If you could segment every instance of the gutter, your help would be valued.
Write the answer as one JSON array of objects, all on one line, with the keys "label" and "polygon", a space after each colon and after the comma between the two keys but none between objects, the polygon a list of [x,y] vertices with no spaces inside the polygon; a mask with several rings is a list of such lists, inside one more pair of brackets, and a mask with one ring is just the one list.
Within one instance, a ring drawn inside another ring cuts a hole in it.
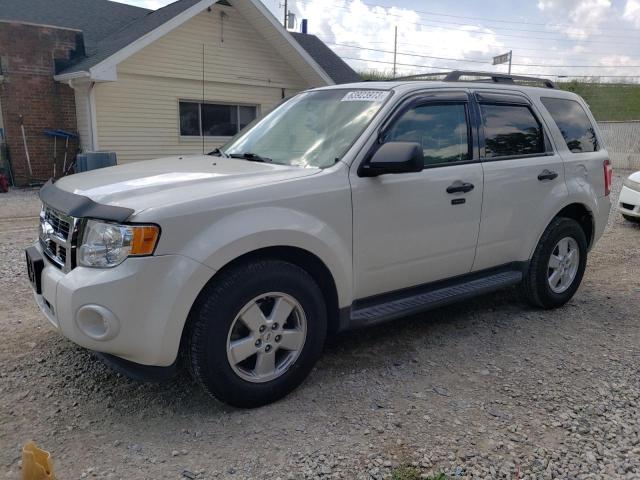
[{"label": "gutter", "polygon": [[61,82],[68,82],[75,79],[84,78],[90,78],[90,73],[86,71],[78,71],[76,72],[72,72],[64,74],[54,75],[54,80]]}]

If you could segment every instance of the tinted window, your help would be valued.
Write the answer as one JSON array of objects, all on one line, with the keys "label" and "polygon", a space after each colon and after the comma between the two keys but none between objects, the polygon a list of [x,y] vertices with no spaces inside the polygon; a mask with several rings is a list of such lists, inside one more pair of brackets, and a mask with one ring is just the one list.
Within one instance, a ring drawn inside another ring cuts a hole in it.
[{"label": "tinted window", "polygon": [[204,136],[232,136],[236,134],[238,130],[237,123],[237,112],[236,108],[229,105],[202,104],[202,127]]},{"label": "tinted window", "polygon": [[180,102],[179,106],[180,114],[180,134],[183,136],[234,136],[243,128],[254,120],[257,116],[257,107],[253,106],[188,102]]},{"label": "tinted window", "polygon": [[485,142],[485,157],[492,158],[506,156],[516,156],[540,153],[544,152],[544,139],[541,127],[530,109],[523,105],[498,105],[482,104],[481,109],[484,126]]},{"label": "tinted window", "polygon": [[239,129],[241,130],[254,120],[257,116],[256,107],[250,106],[239,106]]},{"label": "tinted window", "polygon": [[180,110],[180,135],[187,136],[199,136],[200,134],[199,104],[196,103],[180,102],[179,108]]},{"label": "tinted window", "polygon": [[430,165],[470,160],[466,108],[465,104],[449,104],[447,105],[426,105],[413,108],[402,115],[385,136],[384,142],[397,141],[421,143],[425,159],[425,165]]},{"label": "tinted window", "polygon": [[577,102],[573,100],[553,98],[541,98],[542,102],[549,112],[559,128],[570,151],[576,153],[597,151],[599,148],[597,137],[594,128],[582,106]]}]

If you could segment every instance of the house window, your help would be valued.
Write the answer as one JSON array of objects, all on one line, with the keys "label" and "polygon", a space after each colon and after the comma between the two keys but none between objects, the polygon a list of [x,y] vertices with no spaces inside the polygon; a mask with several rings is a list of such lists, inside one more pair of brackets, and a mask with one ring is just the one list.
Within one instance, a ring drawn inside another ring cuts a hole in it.
[{"label": "house window", "polygon": [[228,137],[233,136],[254,120],[257,116],[258,106],[248,105],[220,104],[209,103],[189,102],[179,101],[180,123],[180,136],[221,136]]}]

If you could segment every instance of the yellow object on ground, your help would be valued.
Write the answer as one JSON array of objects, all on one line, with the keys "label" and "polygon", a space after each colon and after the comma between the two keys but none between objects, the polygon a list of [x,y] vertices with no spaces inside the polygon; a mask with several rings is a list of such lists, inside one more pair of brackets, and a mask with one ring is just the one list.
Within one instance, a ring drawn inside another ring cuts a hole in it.
[{"label": "yellow object on ground", "polygon": [[53,467],[50,453],[40,449],[36,446],[34,442],[29,442],[23,447],[22,458],[22,480],[55,480],[53,472]]}]

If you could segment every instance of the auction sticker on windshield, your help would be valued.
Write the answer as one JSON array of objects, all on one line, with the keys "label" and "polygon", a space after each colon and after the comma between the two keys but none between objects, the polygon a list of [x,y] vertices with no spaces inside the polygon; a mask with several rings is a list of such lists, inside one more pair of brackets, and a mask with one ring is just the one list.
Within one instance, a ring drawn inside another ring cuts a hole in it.
[{"label": "auction sticker on windshield", "polygon": [[387,91],[373,90],[357,90],[348,92],[342,99],[343,102],[350,101],[382,102],[388,95],[390,93]]}]

